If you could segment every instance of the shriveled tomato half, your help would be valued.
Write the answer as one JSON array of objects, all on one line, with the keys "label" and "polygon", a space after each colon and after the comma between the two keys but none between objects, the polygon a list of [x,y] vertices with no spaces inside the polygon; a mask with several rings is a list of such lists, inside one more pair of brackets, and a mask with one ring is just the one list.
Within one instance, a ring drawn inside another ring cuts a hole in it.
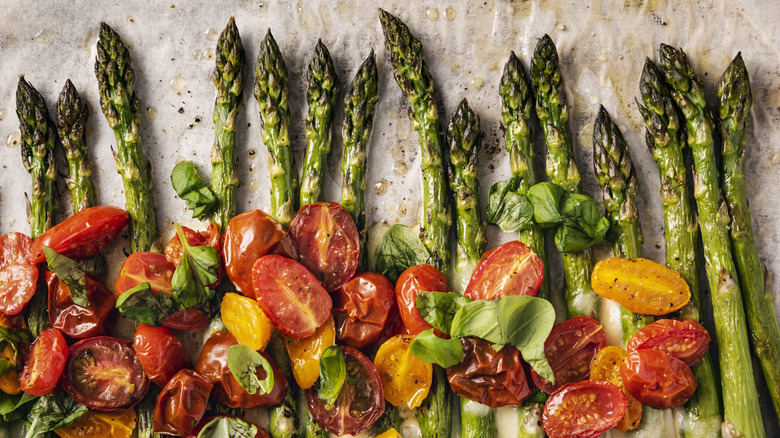
[{"label": "shriveled tomato half", "polygon": [[313,386],[320,375],[320,359],[325,350],[335,343],[336,335],[335,326],[333,318],[330,318],[310,336],[306,338],[301,338],[285,337],[286,348],[291,361],[293,375],[300,388],[307,389]]},{"label": "shriveled tomato half", "polygon": [[90,409],[87,412],[67,427],[54,430],[55,434],[61,438],[109,437],[114,438],[131,438],[137,422],[137,416],[134,409],[129,409],[124,411],[108,412],[101,412]]},{"label": "shriveled tomato half", "polygon": [[179,339],[175,336],[171,330],[165,327],[154,327],[139,323],[133,339],[133,347],[139,361],[150,380],[163,388],[173,376],[183,368],[192,368],[192,362],[187,351]]},{"label": "shriveled tomato half", "polygon": [[[188,244],[192,247],[199,246],[211,246],[217,249],[217,251],[221,251],[219,227],[214,223],[210,223],[206,231],[196,231],[185,226],[180,226]],[[175,234],[166,246],[165,251],[166,258],[178,268],[183,252],[183,247],[179,238],[178,234]],[[220,265],[218,280],[213,284],[209,286],[214,289],[220,284],[222,276],[222,267]]]},{"label": "shriveled tomato half", "polygon": [[149,387],[149,381],[129,342],[106,336],[91,338],[79,341],[71,346],[68,362],[61,380],[62,387],[73,399],[93,409],[107,411],[128,409],[138,403],[146,393]]},{"label": "shriveled tomato half", "polygon": [[48,328],[39,333],[38,337],[33,343],[28,354],[20,376],[21,389],[28,394],[35,396],[40,396],[48,393],[55,388],[66,366],[69,350],[65,338],[57,328]]},{"label": "shriveled tomato half", "polygon": [[153,418],[153,428],[156,433],[181,436],[191,433],[203,416],[208,406],[208,399],[213,386],[205,377],[190,369],[182,369],[165,385],[156,400]]},{"label": "shriveled tomato half", "polygon": [[289,232],[272,217],[263,211],[256,209],[238,215],[231,219],[223,233],[222,252],[224,264],[227,275],[238,291],[254,298],[254,291],[251,273],[255,262],[261,257],[268,254],[276,254],[298,260],[298,251]]},{"label": "shriveled tomato half", "polygon": [[400,315],[403,322],[410,334],[416,335],[421,332],[432,328],[422,317],[419,313],[416,307],[416,300],[418,295],[421,291],[436,292],[449,292],[446,282],[446,277],[434,267],[422,264],[410,267],[403,272],[399,277],[396,283],[395,288],[396,297]]},{"label": "shriveled tomato half", "polygon": [[648,349],[630,351],[620,369],[620,375],[628,391],[641,402],[655,408],[662,409],[680,406],[687,402],[694,393],[697,387],[697,381],[689,366],[679,359],[660,350]]},{"label": "shriveled tomato half", "polygon": [[627,344],[627,350],[631,351],[643,349],[655,349],[663,351],[680,359],[690,366],[698,362],[704,355],[708,349],[711,338],[704,327],[693,319],[678,320],[674,319],[660,319],[648,325],[637,331]]},{"label": "shriveled tomato half", "polygon": [[277,255],[267,255],[259,259],[255,264],[252,274],[255,290],[255,294],[260,305],[275,327],[287,335],[300,338],[311,336],[330,316],[332,305],[331,298],[313,274],[308,271],[303,265],[293,260]]},{"label": "shriveled tomato half", "polygon": [[32,262],[32,251],[33,241],[27,236],[21,233],[12,232],[0,236],[0,312],[9,315],[19,314],[34,295],[39,274],[38,266]]},{"label": "shriveled tomato half", "polygon": [[411,408],[419,407],[427,395],[432,384],[433,372],[432,366],[421,359],[411,354],[410,348],[414,337],[410,335],[400,335],[389,339],[380,346],[376,354],[374,361],[382,382],[385,399],[394,406],[407,406]]},{"label": "shriveled tomato half", "polygon": [[103,252],[108,244],[112,242],[127,225],[129,221],[129,215],[125,210],[111,206],[95,206],[80,211],[46,231],[35,240],[32,247],[33,263],[43,263],[46,259],[43,250],[43,246],[48,246],[62,255],[72,258],[91,258]]},{"label": "shriveled tomato half", "polygon": [[481,260],[474,272],[464,293],[466,297],[475,300],[492,300],[511,295],[524,295],[535,296],[544,279],[544,265],[540,257],[520,241],[510,241],[495,249]]},{"label": "shriveled tomato half", "polygon": [[533,381],[539,389],[547,393],[552,393],[566,384],[588,379],[592,360],[597,353],[606,346],[606,336],[604,328],[599,322],[592,318],[586,317],[574,317],[559,324],[554,327],[545,342],[545,355],[554,373],[555,380],[554,384],[532,370]]},{"label": "shriveled tomato half", "polygon": [[624,361],[627,354],[625,350],[617,346],[607,346],[598,352],[591,365],[590,379],[594,380],[610,382],[622,390],[627,399],[627,406],[625,414],[615,427],[622,431],[634,430],[638,427],[642,417],[642,404],[626,390],[625,386],[620,376],[620,367]]},{"label": "shriveled tomato half", "polygon": [[[201,420],[193,431],[191,435],[187,436],[187,438],[196,438],[205,427],[210,423],[215,420],[222,418],[233,418],[238,419],[240,418],[229,415],[218,415],[204,418]],[[270,438],[270,435],[264,429],[259,426],[244,419],[239,419],[243,422],[256,427],[257,431],[254,437],[242,436],[244,438]]]},{"label": "shriveled tomato half", "polygon": [[337,337],[340,344],[362,349],[378,341],[382,335],[390,315],[395,313],[396,303],[393,285],[386,277],[377,273],[363,272],[356,275],[333,294],[334,307],[333,313],[336,323]]},{"label": "shriveled tomato half", "polygon": [[328,405],[320,398],[316,387],[308,388],[305,393],[308,406],[314,420],[326,431],[341,436],[346,434],[356,435],[365,431],[382,415],[385,407],[383,389],[379,374],[373,363],[361,352],[350,347],[341,347],[346,363],[346,380],[336,401],[333,405]]},{"label": "shriveled tomato half", "polygon": [[290,223],[290,231],[298,249],[300,262],[321,281],[326,290],[330,292],[335,290],[342,286],[355,274],[360,256],[359,234],[353,219],[349,212],[338,203],[328,202],[318,202],[301,208]]},{"label": "shriveled tomato half", "polygon": [[274,331],[273,325],[256,300],[236,293],[229,292],[224,295],[220,305],[221,320],[229,332],[234,335],[238,342],[255,350],[264,350]]},{"label": "shriveled tomato half", "polygon": [[94,277],[87,273],[86,280],[87,295],[90,305],[86,307],[76,305],[71,298],[70,290],[66,284],[60,281],[56,275],[51,271],[46,270],[44,275],[48,289],[48,307],[50,324],[72,338],[79,339],[104,335],[115,318],[110,317],[115,313],[116,294],[104,286]]},{"label": "shriveled tomato half", "polygon": [[609,382],[587,380],[579,382],[567,384],[555,392],[547,401],[544,408],[542,418],[544,430],[550,438],[567,438],[571,437],[586,438],[596,438],[617,424],[624,415],[627,404],[626,397],[620,389]]}]

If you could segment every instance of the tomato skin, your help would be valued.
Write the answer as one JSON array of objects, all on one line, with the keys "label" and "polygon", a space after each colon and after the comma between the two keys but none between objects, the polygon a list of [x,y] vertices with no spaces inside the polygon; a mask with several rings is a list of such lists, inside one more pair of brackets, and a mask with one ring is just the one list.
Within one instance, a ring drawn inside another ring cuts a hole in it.
[{"label": "tomato skin", "polygon": [[[182,232],[187,240],[187,242],[191,247],[200,246],[211,246],[220,251],[221,247],[219,237],[220,239],[219,227],[214,223],[210,223],[206,231],[196,231],[181,225]],[[177,233],[171,239],[165,249],[165,255],[168,261],[178,268],[183,254],[183,247]],[[216,282],[208,286],[213,289],[220,284],[222,276],[222,266],[219,267],[218,274],[218,278]]]},{"label": "tomato skin", "polygon": [[[207,417],[200,420],[200,421],[191,434],[185,438],[197,438],[198,435],[206,425],[215,419],[220,418],[238,418],[238,417],[222,414],[224,415],[219,415]],[[248,421],[249,420],[241,419],[245,422],[256,426],[257,432],[254,438],[270,438],[270,435],[260,426]]]},{"label": "tomato skin", "polygon": [[65,368],[67,361],[69,349],[62,333],[57,328],[47,328],[41,332],[30,348],[23,368],[19,377],[22,391],[34,396],[41,396],[50,392],[55,388]]},{"label": "tomato skin", "polygon": [[674,319],[660,319],[648,325],[637,331],[627,344],[627,350],[632,351],[643,349],[657,349],[674,356],[691,366],[701,360],[708,349],[711,339],[705,328],[693,319],[678,320]]},{"label": "tomato skin", "polygon": [[129,221],[129,215],[125,210],[112,206],[95,206],[80,211],[40,235],[33,244],[32,248],[33,260],[35,264],[45,262],[46,258],[43,252],[43,247],[48,246],[62,255],[72,258],[91,258],[103,252],[108,245],[112,242],[127,225]]},{"label": "tomato skin", "polygon": [[255,262],[261,257],[268,254],[276,254],[298,260],[298,251],[289,232],[272,217],[263,211],[255,209],[236,216],[229,222],[223,234],[222,253],[226,274],[239,292],[254,298],[254,290],[251,274]]},{"label": "tomato skin", "polygon": [[642,404],[633,396],[628,392],[620,376],[620,367],[624,361],[627,354],[625,350],[617,346],[607,346],[598,352],[591,364],[590,380],[605,381],[613,384],[622,390],[627,399],[627,405],[626,412],[615,428],[622,431],[634,430],[638,427],[641,421],[643,411]]},{"label": "tomato skin", "polygon": [[401,318],[410,334],[416,335],[421,332],[432,328],[422,317],[419,313],[416,307],[416,299],[420,291],[439,292],[449,292],[446,282],[446,277],[434,267],[422,264],[410,267],[403,272],[399,277],[396,283],[395,288],[396,298]]},{"label": "tomato skin", "polygon": [[38,266],[32,262],[32,248],[34,244],[31,238],[21,233],[12,232],[0,236],[0,312],[8,316],[20,313],[35,293],[39,272]]},{"label": "tomato skin", "polygon": [[208,398],[213,386],[208,380],[196,372],[188,369],[182,369],[165,385],[156,400],[153,418],[153,429],[155,433],[180,436],[190,434],[203,416],[208,406]]},{"label": "tomato skin", "polygon": [[624,415],[627,403],[626,398],[621,390],[609,382],[587,380],[567,384],[552,394],[545,404],[542,417],[543,427],[550,438],[566,438],[570,437],[585,438],[596,438],[617,424]]},{"label": "tomato skin", "polygon": [[535,296],[544,279],[544,265],[540,257],[520,241],[511,241],[500,246],[484,256],[474,271],[464,293],[465,296],[473,300],[493,300],[510,295],[524,295]]},{"label": "tomato skin", "polygon": [[162,388],[183,368],[192,368],[192,363],[189,354],[179,339],[167,327],[154,327],[139,323],[133,339],[133,347],[139,361],[150,380]]},{"label": "tomato skin", "polygon": [[413,408],[420,406],[430,390],[433,377],[433,369],[431,365],[411,354],[410,349],[414,337],[409,335],[399,335],[385,341],[378,349],[374,361],[381,378],[385,399],[394,406],[406,406]]},{"label": "tomato skin", "polygon": [[687,402],[694,393],[697,387],[697,381],[689,366],[679,359],[660,350],[648,349],[630,351],[620,369],[620,375],[628,391],[641,402],[655,408],[662,409],[680,406]]},{"label": "tomato skin", "polygon": [[333,314],[336,322],[337,338],[340,344],[359,349],[369,346],[379,340],[382,335],[390,315],[395,309],[396,305],[394,288],[391,282],[381,274],[369,272],[363,272],[356,275],[333,294],[333,301],[334,305]]},{"label": "tomato skin", "polygon": [[314,385],[320,374],[320,359],[325,350],[334,344],[336,339],[336,331],[333,318],[331,317],[309,337],[305,338],[301,338],[285,337],[286,348],[291,362],[293,375],[299,386],[303,389],[308,389]]},{"label": "tomato skin", "polygon": [[229,332],[236,338],[239,343],[246,345],[255,350],[264,350],[269,341],[274,331],[274,327],[255,299],[244,296],[234,293],[226,293],[223,298],[220,307],[221,318],[223,323]]},{"label": "tomato skin", "polygon": [[79,306],[72,301],[69,288],[65,283],[59,281],[58,277],[51,271],[45,270],[44,275],[48,290],[48,307],[50,324],[71,338],[80,339],[103,335],[108,331],[106,325],[113,323],[111,316],[115,314],[114,310],[116,301],[116,295],[88,273],[86,279],[87,294],[90,305],[86,307]]},{"label": "tomato skin", "polygon": [[554,326],[545,343],[545,354],[554,373],[555,379],[555,385],[532,370],[533,381],[539,389],[549,394],[553,393],[567,383],[572,383],[588,379],[592,360],[597,353],[606,346],[606,336],[604,328],[598,321],[588,317],[575,317]]},{"label": "tomato skin", "polygon": [[137,416],[134,409],[129,409],[124,411],[107,413],[96,411],[91,409],[67,427],[54,430],[55,434],[61,438],[107,437],[116,438],[131,438],[137,422]]}]

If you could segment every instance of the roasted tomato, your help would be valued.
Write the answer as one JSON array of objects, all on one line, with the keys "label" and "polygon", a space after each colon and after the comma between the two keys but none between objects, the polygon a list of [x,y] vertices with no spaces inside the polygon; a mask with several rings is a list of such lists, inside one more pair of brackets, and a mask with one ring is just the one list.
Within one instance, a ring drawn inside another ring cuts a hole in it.
[{"label": "roasted tomato", "polygon": [[642,417],[642,404],[626,390],[625,386],[620,376],[620,367],[624,361],[627,354],[621,347],[615,346],[607,346],[597,353],[591,365],[590,379],[594,380],[610,382],[622,390],[627,399],[627,408],[624,416],[615,427],[622,431],[634,430],[638,427]]},{"label": "roasted tomato", "polygon": [[20,313],[35,293],[39,272],[38,266],[32,262],[32,251],[33,241],[27,236],[21,233],[12,232],[0,236],[0,312],[6,315],[15,315]]},{"label": "roasted tomato", "polygon": [[334,344],[336,335],[334,322],[333,318],[329,318],[326,322],[314,332],[314,334],[306,338],[301,338],[285,337],[286,348],[291,361],[293,375],[300,388],[307,389],[314,385],[320,374],[320,359],[325,350]]},{"label": "roasted tomato", "polygon": [[[264,352],[260,352],[271,364],[274,375],[274,385],[272,391],[266,395],[258,393],[251,395],[243,388],[233,376],[228,367],[227,362],[228,349],[238,343],[233,335],[227,332],[220,331],[212,335],[205,343],[195,369],[209,381],[215,385],[212,392],[213,399],[225,406],[232,408],[244,408],[248,409],[273,406],[281,402],[287,390],[287,383],[284,374],[273,359]],[[266,376],[262,367],[257,367],[257,373],[258,379],[263,380]]]},{"label": "roasted tomato", "polygon": [[208,399],[213,386],[206,378],[194,371],[187,369],[182,369],[166,384],[156,399],[153,418],[153,428],[156,433],[181,436],[189,434],[202,418],[208,406]]},{"label": "roasted tomato", "polygon": [[229,419],[236,419],[241,421],[251,426],[255,426],[257,430],[256,434],[252,437],[241,435],[239,435],[243,438],[270,438],[270,436],[264,429],[259,426],[248,421],[240,418],[229,415],[217,415],[219,416],[214,416],[203,418],[198,424],[191,434],[186,438],[197,438],[201,431],[209,425],[212,421],[222,419],[222,418]]},{"label": "roasted tomato", "polygon": [[80,339],[104,335],[107,330],[106,323],[112,324],[114,318],[110,318],[115,307],[116,295],[110,290],[104,286],[95,278],[88,274],[86,279],[87,294],[90,306],[84,307],[76,305],[71,298],[68,286],[57,278],[54,272],[46,270],[44,274],[48,289],[48,307],[50,324],[72,338]]},{"label": "roasted tomato", "polygon": [[94,337],[77,342],[71,346],[68,363],[61,379],[62,387],[74,400],[96,410],[109,411],[128,409],[138,403],[148,391],[149,381],[129,342],[109,337]]},{"label": "roasted tomato", "polygon": [[614,385],[608,382],[590,380],[567,384],[555,392],[545,403],[542,419],[544,429],[550,438],[566,438],[570,437],[587,438],[595,438],[616,425],[625,414],[627,402],[624,393]]},{"label": "roasted tomato", "polygon": [[375,356],[374,363],[379,373],[382,382],[385,399],[394,406],[406,406],[413,408],[420,406],[431,388],[433,370],[431,365],[411,354],[410,349],[414,337],[410,335],[400,335],[389,339],[380,346]]},{"label": "roasted tomato", "polygon": [[0,352],[0,359],[5,359],[9,361],[10,365],[0,376],[0,391],[10,395],[15,395],[21,393],[21,383],[20,383],[17,358],[17,354],[14,350],[11,344],[6,344],[4,348]]},{"label": "roasted tomato", "polygon": [[[206,231],[196,231],[184,226],[180,226],[184,235],[188,243],[191,247],[200,246],[211,246],[221,251],[219,227],[214,223],[210,223]],[[173,264],[178,267],[183,253],[183,248],[180,239],[176,233],[165,248],[165,254],[167,259]],[[214,289],[220,284],[222,276],[222,268],[220,265],[219,274],[219,279],[213,284],[209,286]]]},{"label": "roasted tomato", "polygon": [[268,214],[260,210],[255,209],[241,214],[230,220],[223,234],[223,260],[227,275],[237,290],[253,298],[254,292],[251,273],[255,262],[261,257],[268,254],[276,254],[297,260],[299,253],[289,232]]},{"label": "roasted tomato", "polygon": [[95,206],[80,211],[46,231],[36,239],[32,246],[33,263],[43,263],[46,259],[42,249],[45,245],[63,255],[72,258],[91,258],[103,252],[108,244],[112,242],[127,225],[129,221],[129,214],[124,210],[111,206]]},{"label": "roasted tomato", "polygon": [[64,428],[54,430],[55,434],[62,438],[108,437],[115,438],[131,438],[137,422],[137,416],[134,408],[123,411],[107,412],[101,412],[90,409],[83,415],[70,425]]},{"label": "roasted tomato", "polygon": [[704,355],[708,349],[711,338],[704,327],[693,319],[678,320],[672,319],[662,319],[652,323],[637,331],[627,344],[627,350],[631,351],[643,349],[655,349],[663,351],[680,359],[690,366],[698,362]]},{"label": "roasted tomato", "polygon": [[164,387],[173,376],[183,368],[192,368],[192,363],[189,354],[179,339],[167,327],[154,327],[139,323],[133,339],[133,347],[138,359],[149,378],[160,387]]},{"label": "roasted tomato", "polygon": [[28,394],[35,396],[40,396],[48,393],[55,388],[65,368],[68,356],[68,348],[65,338],[57,328],[48,328],[39,333],[38,337],[33,343],[28,354],[20,376],[21,389]]},{"label": "roasted tomato", "polygon": [[290,231],[298,249],[300,262],[321,281],[326,290],[330,292],[335,290],[342,286],[355,274],[360,256],[359,232],[350,213],[339,204],[331,202],[318,202],[301,208],[290,223]]},{"label": "roasted tomato", "polygon": [[357,435],[367,430],[382,414],[385,406],[382,383],[378,371],[372,362],[361,352],[350,347],[341,347],[346,363],[347,376],[343,387],[334,405],[327,405],[320,397],[315,386],[305,391],[307,403],[312,416],[317,423],[326,431],[341,436],[346,434]]},{"label": "roasted tomato", "polygon": [[247,297],[234,293],[226,293],[223,298],[220,307],[221,318],[223,323],[228,330],[236,339],[239,343],[246,345],[255,350],[263,350],[268,343],[274,330],[273,326],[255,299]]},{"label": "roasted tomato", "polygon": [[620,375],[628,391],[641,402],[655,408],[662,409],[680,406],[687,402],[694,393],[697,387],[697,381],[690,368],[683,361],[660,350],[645,349],[630,352],[620,369]]},{"label": "roasted tomato", "polygon": [[416,335],[421,332],[432,328],[422,317],[419,313],[416,307],[416,299],[420,291],[437,292],[449,292],[446,282],[446,277],[435,268],[429,265],[416,265],[405,270],[399,277],[396,283],[395,288],[396,297],[400,314],[403,321],[410,334]]},{"label": "roasted tomato", "polygon": [[535,296],[544,279],[544,265],[540,257],[533,252],[529,247],[518,241],[512,241],[504,244],[492,251],[480,261],[473,274],[464,293],[466,297],[475,300],[493,300],[509,295],[526,295]]},{"label": "roasted tomato", "polygon": [[555,379],[555,385],[532,370],[532,374],[534,382],[538,388],[547,393],[553,393],[567,383],[571,383],[588,379],[591,363],[596,353],[606,346],[606,336],[604,328],[600,323],[590,317],[574,317],[555,326],[545,342],[545,355],[554,373]]},{"label": "roasted tomato", "polygon": [[396,304],[393,285],[387,278],[380,274],[368,272],[358,274],[335,292],[333,296],[334,307],[333,315],[336,322],[337,338],[340,344],[360,349],[375,343],[382,335],[390,315],[395,312]]}]

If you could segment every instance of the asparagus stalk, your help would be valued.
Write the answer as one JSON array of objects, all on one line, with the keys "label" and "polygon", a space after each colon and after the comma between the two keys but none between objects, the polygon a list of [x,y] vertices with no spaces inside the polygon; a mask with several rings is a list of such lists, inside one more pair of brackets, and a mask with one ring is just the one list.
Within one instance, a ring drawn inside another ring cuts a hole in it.
[{"label": "asparagus stalk", "polygon": [[96,194],[92,178],[92,166],[88,153],[85,137],[85,131],[88,115],[88,110],[86,106],[86,102],[79,94],[72,82],[68,79],[59,97],[56,107],[55,115],[60,141],[65,150],[68,167],[68,175],[67,184],[71,194],[73,211],[77,212],[86,208],[97,205]]},{"label": "asparagus stalk", "polygon": [[751,217],[746,193],[745,170],[746,141],[745,130],[746,121],[752,102],[748,72],[739,53],[731,63],[721,78],[718,89],[720,123],[723,141],[721,152],[721,175],[724,193],[731,217],[730,235],[748,319],[754,351],[759,358],[775,410],[780,417],[780,351],[780,330],[774,310],[774,297],[770,291],[765,290],[765,281],[763,268],[757,250],[751,223]]},{"label": "asparagus stalk", "polygon": [[722,200],[715,159],[714,124],[706,104],[702,84],[682,51],[662,43],[660,64],[665,79],[670,88],[671,95],[684,115],[687,126],[688,142],[692,149],[694,161],[694,194],[697,204],[705,256],[705,267],[709,282],[720,355],[725,419],[727,429],[732,428],[747,437],[761,437],[765,436],[753,373],[744,311],[737,272],[732,256],[728,233],[729,212],[726,202]]},{"label": "asparagus stalk", "polygon": [[340,91],[340,86],[333,61],[325,45],[319,40],[315,50],[315,54],[310,63],[307,70],[307,87],[306,96],[309,109],[306,120],[306,132],[307,146],[303,168],[300,198],[300,205],[312,204],[321,200],[323,187],[326,161],[331,149],[332,135],[331,127],[335,113],[335,109]]},{"label": "asparagus stalk", "polygon": [[421,437],[448,438],[451,436],[452,429],[451,406],[454,401],[453,396],[449,386],[445,369],[438,366],[433,366],[433,378],[429,394],[418,409],[417,418],[419,422],[421,431]]},{"label": "asparagus stalk", "polygon": [[[300,427],[295,396],[298,387],[292,373],[291,363],[286,349],[284,340],[280,334],[276,333],[271,339],[266,351],[268,352],[283,372],[288,383],[288,390],[281,404],[270,409],[269,416],[269,432],[272,438],[294,438],[299,436],[299,431],[305,431],[307,427]],[[301,416],[306,419],[306,415]]]}]

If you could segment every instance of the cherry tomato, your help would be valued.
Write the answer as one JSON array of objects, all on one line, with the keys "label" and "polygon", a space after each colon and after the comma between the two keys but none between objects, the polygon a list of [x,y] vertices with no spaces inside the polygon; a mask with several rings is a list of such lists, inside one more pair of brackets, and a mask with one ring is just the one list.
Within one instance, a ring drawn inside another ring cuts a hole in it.
[{"label": "cherry tomato", "polygon": [[40,396],[48,393],[55,388],[65,368],[68,356],[68,348],[65,338],[57,328],[48,328],[39,333],[38,337],[33,343],[28,354],[20,376],[21,389],[28,394],[35,396]]},{"label": "cherry tomato", "polygon": [[448,292],[449,290],[446,284],[446,277],[435,268],[429,265],[416,265],[405,270],[399,277],[395,286],[395,291],[400,315],[404,323],[410,334],[416,335],[421,332],[432,328],[422,317],[419,313],[416,307],[416,299],[420,291],[437,292]]},{"label": "cherry tomato", "polygon": [[[234,336],[228,332],[220,331],[212,335],[205,343],[195,369],[209,381],[215,385],[212,392],[213,399],[225,406],[232,408],[244,408],[248,409],[262,407],[268,407],[280,404],[287,390],[288,384],[284,374],[273,359],[264,352],[260,352],[271,364],[274,376],[274,385],[271,392],[267,394],[256,393],[251,395],[243,388],[233,376],[228,367],[227,362],[228,348],[238,343]],[[265,373],[262,367],[257,367],[257,375],[260,380],[266,379]]]},{"label": "cherry tomato", "polygon": [[260,210],[255,209],[241,214],[230,220],[223,234],[223,260],[227,275],[238,291],[254,298],[254,291],[251,275],[252,269],[256,261],[261,257],[268,254],[276,254],[298,260],[298,251],[289,232],[268,214]]},{"label": "cherry tomato", "polygon": [[320,374],[320,359],[324,351],[335,343],[336,334],[334,321],[331,317],[309,337],[305,338],[300,338],[286,337],[286,348],[291,361],[293,375],[300,388],[307,389],[313,386]]},{"label": "cherry tomato", "polygon": [[363,272],[356,275],[343,286],[336,291],[333,296],[334,306],[333,314],[336,322],[337,337],[340,344],[360,349],[375,343],[382,335],[390,315],[396,308],[394,289],[393,285],[387,278],[380,274],[369,272]]},{"label": "cherry tomato", "polygon": [[624,392],[611,383],[607,382],[586,380],[567,384],[553,393],[546,403],[543,411],[542,420],[544,429],[550,438],[566,438],[570,437],[587,438],[596,438],[617,424],[624,415],[627,403]]},{"label": "cherry tomato", "polygon": [[252,274],[255,290],[255,294],[260,305],[275,327],[285,334],[294,337],[303,338],[311,336],[330,316],[332,302],[331,298],[315,277],[301,264],[293,260],[277,255],[268,255],[260,258],[255,264]]},{"label": "cherry tomato", "polygon": [[0,359],[5,359],[9,361],[10,365],[0,376],[0,391],[7,394],[13,395],[18,394],[22,391],[17,366],[17,355],[11,344],[7,343],[0,353]]},{"label": "cherry tomato", "polygon": [[153,429],[155,433],[170,435],[186,435],[190,433],[202,418],[208,406],[209,395],[213,386],[206,378],[194,371],[187,369],[182,369],[165,385],[156,400],[153,418]]},{"label": "cherry tomato", "polygon": [[76,401],[90,408],[105,411],[121,410],[130,408],[139,402],[147,392],[150,382],[128,341],[103,336],[82,340],[72,345],[70,349],[69,359],[61,380],[63,389]]},{"label": "cherry tomato", "polygon": [[622,390],[627,399],[627,408],[625,414],[615,427],[622,431],[634,430],[638,427],[642,417],[642,404],[626,390],[625,386],[620,376],[619,370],[627,354],[625,350],[617,346],[607,346],[598,352],[591,365],[590,380],[606,381],[613,384]]},{"label": "cherry tomato", "polygon": [[[220,251],[219,228],[215,223],[211,223],[206,231],[196,231],[184,226],[181,227],[188,244],[192,247],[199,246],[211,246]],[[167,260],[178,267],[183,253],[183,248],[180,239],[176,233],[165,248],[165,253]],[[220,266],[218,273],[219,275],[218,280],[208,287],[214,289],[220,284],[222,276],[222,267]]]},{"label": "cherry tomato", "polygon": [[631,351],[643,349],[655,349],[663,351],[680,359],[690,366],[698,362],[704,355],[708,349],[711,338],[704,327],[693,319],[678,320],[672,319],[661,319],[650,324],[637,331],[627,344],[627,350]]},{"label": "cherry tomato", "polygon": [[468,298],[475,300],[494,300],[509,295],[524,295],[535,296],[544,279],[544,265],[540,257],[533,252],[529,247],[518,241],[511,241],[500,246],[484,257],[475,269],[464,294]]},{"label": "cherry tomato", "polygon": [[[191,434],[186,438],[196,438],[205,427],[207,425],[214,420],[220,418],[239,418],[229,415],[218,415],[204,418],[200,421]],[[270,438],[270,435],[264,429],[257,425],[246,420],[247,419],[241,419],[246,423],[253,425],[257,428],[257,432],[253,438]],[[242,437],[245,438],[252,438],[250,437]]]},{"label": "cherry tomato", "polygon": [[545,342],[545,354],[554,373],[555,379],[555,385],[532,370],[533,381],[539,389],[547,393],[553,393],[566,384],[588,379],[591,363],[596,353],[606,346],[606,336],[604,328],[600,323],[590,317],[574,317],[555,326]]},{"label": "cherry tomato", "polygon": [[50,324],[72,338],[80,339],[104,335],[107,330],[106,324],[111,325],[115,318],[110,318],[113,314],[117,296],[110,290],[104,286],[95,278],[87,273],[86,280],[87,295],[89,302],[89,306],[83,307],[75,304],[71,298],[70,291],[67,285],[59,280],[53,271],[44,270],[44,275],[48,288],[48,307]]},{"label": "cherry tomato", "polygon": [[239,343],[246,345],[255,350],[264,350],[269,341],[274,330],[274,327],[255,299],[247,297],[234,293],[226,293],[223,298],[220,307],[221,318],[223,323],[227,329],[236,339]]},{"label": "cherry tomato", "polygon": [[290,232],[300,253],[299,258],[300,262],[321,281],[327,291],[334,291],[346,283],[355,274],[360,256],[359,233],[350,213],[339,204],[331,202],[318,202],[301,208],[290,223]]},{"label": "cherry tomato", "polygon": [[374,363],[379,373],[382,383],[385,399],[394,406],[401,406],[406,405],[410,408],[419,407],[427,395],[431,386],[433,373],[432,366],[421,359],[411,354],[410,349],[414,337],[410,335],[400,335],[392,338],[383,343],[379,348],[374,359]]},{"label": "cherry tomato", "polygon": [[103,252],[108,244],[112,242],[127,225],[129,221],[129,214],[124,210],[111,206],[96,206],[79,211],[62,222],[54,226],[39,236],[32,245],[33,263],[42,263],[46,260],[43,250],[43,246],[48,246],[62,255],[72,258],[91,258]]},{"label": "cherry tomato", "polygon": [[33,241],[27,236],[21,233],[12,232],[0,236],[0,312],[10,316],[20,313],[35,293],[39,272],[38,266],[32,262],[32,251]]},{"label": "cherry tomato", "polygon": [[340,347],[345,357],[347,374],[345,382],[337,399],[333,405],[327,405],[320,397],[315,386],[305,391],[307,403],[312,416],[317,423],[326,431],[339,436],[347,434],[356,435],[366,431],[382,414],[385,408],[382,384],[378,371],[372,362],[361,352],[350,347]]},{"label": "cherry tomato", "polygon": [[662,409],[680,406],[687,402],[694,393],[697,387],[697,381],[690,368],[681,360],[660,350],[650,349],[643,349],[630,352],[620,368],[620,375],[628,391],[641,402],[655,408]]},{"label": "cherry tomato", "polygon": [[133,339],[133,345],[137,358],[150,380],[163,388],[173,376],[183,368],[192,368],[192,363],[189,354],[179,339],[175,336],[171,330],[165,327],[154,327],[139,323]]},{"label": "cherry tomato", "polygon": [[376,438],[402,438],[402,437],[395,428],[391,428],[376,436]]},{"label": "cherry tomato", "polygon": [[55,434],[62,438],[108,437],[115,438],[131,438],[137,422],[137,416],[134,409],[129,409],[124,411],[106,412],[101,412],[90,409],[83,415],[78,418],[75,422],[64,428],[54,430]]}]

